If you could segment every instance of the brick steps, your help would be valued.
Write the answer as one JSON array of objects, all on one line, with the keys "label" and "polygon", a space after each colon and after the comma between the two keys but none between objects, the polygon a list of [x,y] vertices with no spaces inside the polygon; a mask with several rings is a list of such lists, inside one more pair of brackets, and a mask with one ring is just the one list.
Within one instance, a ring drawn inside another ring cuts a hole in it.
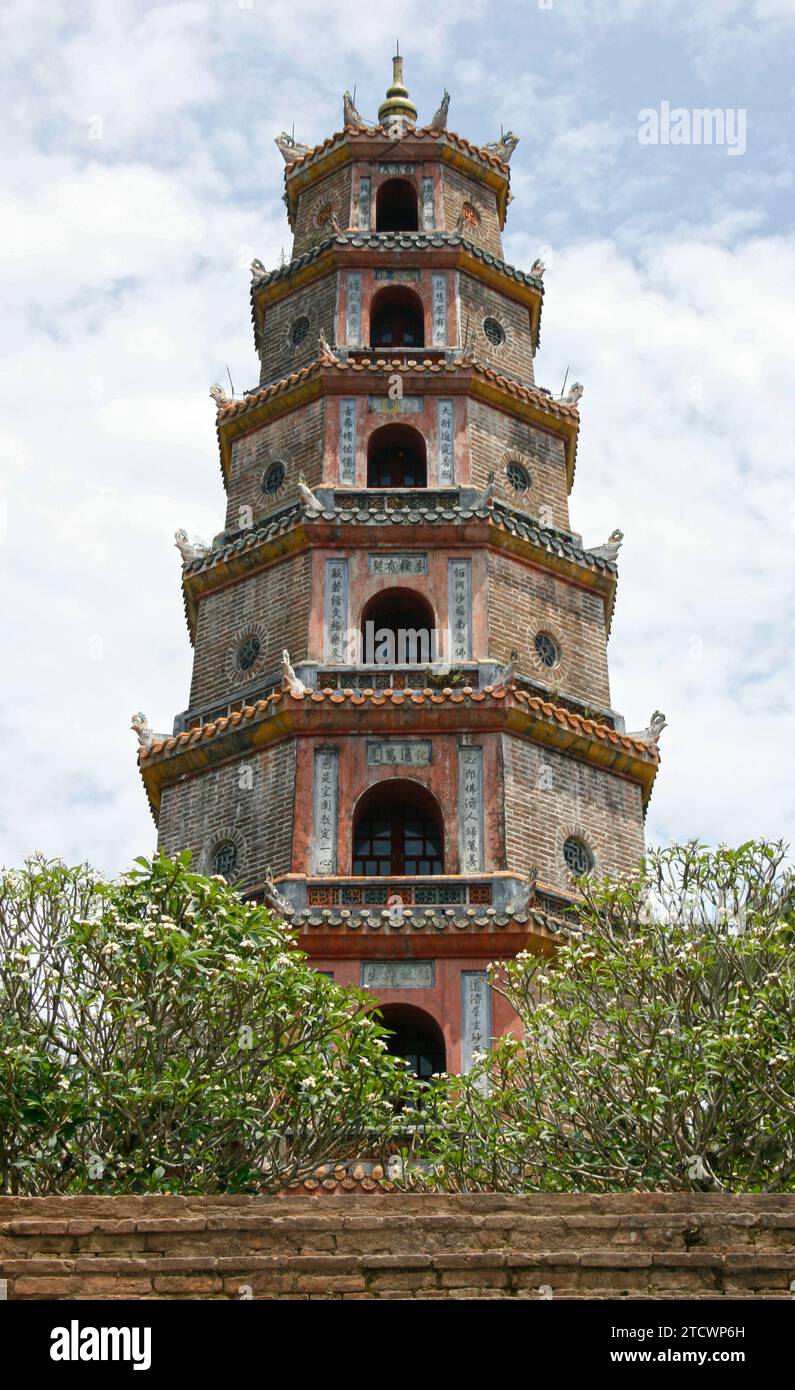
[{"label": "brick steps", "polygon": [[0,1199],[0,1276],[9,1280],[8,1298],[236,1298],[245,1297],[359,1299],[454,1298],[613,1298],[791,1298],[790,1284],[795,1278],[795,1197],[703,1197],[690,1194],[632,1194],[612,1196],[446,1197],[392,1194],[334,1200],[190,1197]]}]

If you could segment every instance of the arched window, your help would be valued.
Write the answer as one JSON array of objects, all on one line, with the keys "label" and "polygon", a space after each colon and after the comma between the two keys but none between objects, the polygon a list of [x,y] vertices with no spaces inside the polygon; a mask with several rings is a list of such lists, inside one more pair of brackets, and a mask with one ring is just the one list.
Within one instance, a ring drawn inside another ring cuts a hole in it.
[{"label": "arched window", "polygon": [[382,291],[374,297],[371,309],[371,323],[370,338],[372,347],[424,347],[424,315],[421,300],[413,291],[400,287],[391,287]]},{"label": "arched window", "polygon": [[378,190],[376,200],[376,230],[380,232],[408,230],[415,232],[418,228],[418,204],[417,191],[413,184],[402,178],[391,178],[381,184]]},{"label": "arched window", "polygon": [[418,431],[408,426],[395,425],[382,427],[371,435],[368,446],[368,467],[367,488],[383,488],[392,487],[423,488],[427,486],[427,469],[425,441]]},{"label": "arched window", "polygon": [[410,664],[430,665],[436,658],[434,614],[426,601],[408,589],[396,588],[380,592],[366,604],[362,612],[361,627],[362,649],[361,657],[364,664],[392,666]]},{"label": "arched window", "polygon": [[419,1079],[427,1079],[446,1070],[446,1053],[443,1035],[435,1020],[423,1010],[403,1005],[385,1005],[381,1011],[384,1028],[390,1029],[390,1035],[387,1039],[387,1050],[391,1055],[405,1057],[414,1073]]},{"label": "arched window", "polygon": [[422,876],[444,873],[443,821],[438,805],[429,792],[418,784],[400,779],[390,779],[370,789],[360,800],[354,825],[351,873],[369,877]]}]

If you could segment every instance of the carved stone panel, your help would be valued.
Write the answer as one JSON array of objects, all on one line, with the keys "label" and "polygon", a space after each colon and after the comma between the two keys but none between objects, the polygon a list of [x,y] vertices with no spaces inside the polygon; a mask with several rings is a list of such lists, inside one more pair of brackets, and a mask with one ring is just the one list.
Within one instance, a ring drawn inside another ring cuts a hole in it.
[{"label": "carved stone panel", "polygon": [[454,447],[453,404],[452,399],[438,399],[437,404],[438,453],[438,486],[452,486],[455,480]]},{"label": "carved stone panel", "polygon": [[425,176],[422,180],[422,228],[426,231],[433,230],[435,226],[434,189],[433,179]]},{"label": "carved stone panel", "polygon": [[338,797],[338,749],[328,746],[315,749],[314,759],[312,860],[312,871],[316,874],[333,874],[337,872],[337,819]]},{"label": "carved stone panel", "polygon": [[356,478],[356,407],[357,403],[355,398],[342,398],[340,402],[339,472],[339,480],[341,484],[355,484]]},{"label": "carved stone panel", "polygon": [[402,990],[420,988],[432,988],[434,984],[434,961],[363,961],[361,965],[361,986],[377,990]]},{"label": "carved stone panel", "polygon": [[362,176],[359,181],[358,198],[358,221],[360,230],[369,231],[370,227],[371,185],[370,177]]},{"label": "carved stone panel", "polygon": [[461,1070],[463,1075],[471,1070],[477,1054],[489,1051],[492,1043],[491,990],[486,971],[462,971],[461,978]]},{"label": "carved stone panel", "polygon": [[448,561],[448,589],[450,648],[450,659],[456,661],[470,659],[472,654],[471,623],[471,562],[467,559],[457,559]]},{"label": "carved stone panel", "polygon": [[381,741],[367,741],[367,765],[429,766],[432,759],[432,745],[430,740],[400,741],[393,740]]},{"label": "carved stone panel", "polygon": [[384,576],[415,575],[425,575],[428,571],[428,556],[424,553],[379,553],[370,553],[368,557],[368,570],[371,575]]},{"label": "carved stone panel", "polygon": [[349,271],[347,275],[347,304],[346,337],[348,346],[360,346],[362,334],[362,282],[361,271]]},{"label": "carved stone panel", "polygon": [[326,559],[325,566],[324,605],[324,660],[331,662],[345,661],[347,623],[348,615],[348,560],[343,558]]},{"label": "carved stone panel", "polygon": [[447,342],[447,274],[442,272],[432,274],[432,346],[446,346]]},{"label": "carved stone panel", "polygon": [[462,873],[481,872],[484,867],[484,811],[482,748],[477,746],[459,747],[459,837],[460,869]]}]

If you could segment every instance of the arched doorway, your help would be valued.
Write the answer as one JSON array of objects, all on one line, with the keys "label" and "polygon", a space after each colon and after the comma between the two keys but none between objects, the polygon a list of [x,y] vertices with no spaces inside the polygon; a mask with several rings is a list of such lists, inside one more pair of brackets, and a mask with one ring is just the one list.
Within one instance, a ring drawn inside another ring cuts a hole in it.
[{"label": "arched doorway", "polygon": [[434,797],[422,786],[407,780],[391,778],[369,789],[359,801],[355,814],[352,844],[352,874],[371,877],[427,876],[444,873],[444,831],[441,811]]},{"label": "arched doorway", "polygon": [[378,293],[374,298],[371,305],[370,340],[372,347],[424,347],[424,313],[422,303],[418,295],[412,291],[401,287],[390,287]]},{"label": "arched doorway", "polygon": [[364,665],[430,665],[436,659],[435,622],[433,611],[425,599],[409,590],[400,587],[383,591],[373,597],[363,608],[361,622],[361,660]]},{"label": "arched doorway", "polygon": [[424,437],[416,430],[406,425],[387,425],[373,432],[368,443],[368,461],[367,488],[423,488],[427,486],[427,458]]},{"label": "arched doorway", "polygon": [[417,191],[413,184],[403,178],[391,178],[381,184],[377,192],[376,201],[376,230],[380,232],[399,231],[403,230],[414,231],[418,230],[418,204]]},{"label": "arched doorway", "polygon": [[443,1034],[432,1016],[419,1008],[406,1005],[385,1005],[381,1011],[384,1027],[390,1030],[390,1036],[386,1039],[388,1051],[391,1055],[405,1057],[416,1077],[425,1080],[436,1074],[446,1071],[446,1052]]}]

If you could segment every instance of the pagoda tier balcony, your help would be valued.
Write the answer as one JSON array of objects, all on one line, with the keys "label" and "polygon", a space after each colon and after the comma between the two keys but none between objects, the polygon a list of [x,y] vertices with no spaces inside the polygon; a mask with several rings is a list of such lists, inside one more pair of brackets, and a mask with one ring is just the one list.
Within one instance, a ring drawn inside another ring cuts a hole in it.
[{"label": "pagoda tier balcony", "polygon": [[[449,940],[448,951],[456,951],[455,941],[466,932],[469,951],[472,937],[482,938],[484,945],[505,934],[528,933],[553,939],[577,926],[577,899],[575,893],[566,894],[538,883],[531,888],[512,874],[470,876],[446,875],[415,877],[310,877],[288,874],[277,883],[279,897],[292,905],[293,911],[282,908],[280,915],[303,932],[322,935],[321,954],[334,948],[329,938],[335,938],[344,955],[344,941],[353,933],[360,944],[369,937],[376,952],[384,950],[385,938],[414,937],[421,934]],[[268,905],[272,900],[267,885],[244,889],[245,900]]]}]

